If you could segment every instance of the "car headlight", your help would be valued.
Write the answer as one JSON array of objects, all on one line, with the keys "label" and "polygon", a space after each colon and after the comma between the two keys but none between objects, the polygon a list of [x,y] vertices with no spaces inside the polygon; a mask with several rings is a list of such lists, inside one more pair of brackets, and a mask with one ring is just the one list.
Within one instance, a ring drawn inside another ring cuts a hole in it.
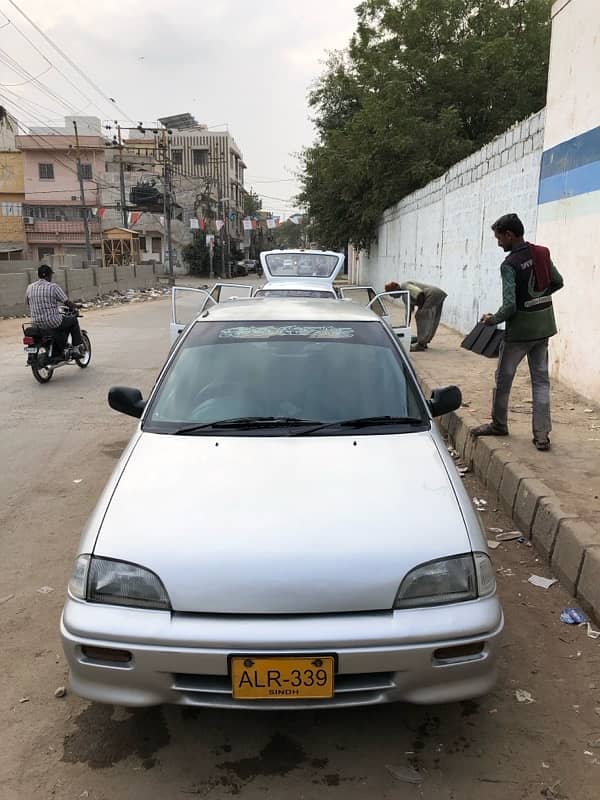
[{"label": "car headlight", "polygon": [[160,579],[155,573],[136,564],[84,554],[79,556],[76,560],[68,588],[71,595],[79,599],[100,603],[150,609],[171,610],[169,597]]},{"label": "car headlight", "polygon": [[483,553],[474,553],[438,560],[421,565],[408,573],[402,582],[394,603],[394,609],[411,608],[446,604],[465,601],[491,595],[495,590],[495,576],[489,557]]}]

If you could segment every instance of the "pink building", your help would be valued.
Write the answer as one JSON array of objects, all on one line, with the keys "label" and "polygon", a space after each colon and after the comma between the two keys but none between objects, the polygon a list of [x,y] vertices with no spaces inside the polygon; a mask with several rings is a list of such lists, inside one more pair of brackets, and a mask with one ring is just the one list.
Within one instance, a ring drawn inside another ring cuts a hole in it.
[{"label": "pink building", "polygon": [[[37,261],[52,255],[56,264],[64,260],[78,267],[86,258],[84,227],[84,211],[78,177],[76,139],[74,135],[48,132],[16,136],[16,146],[24,155],[24,192],[23,212],[27,247],[27,258]],[[88,208],[90,236],[95,258],[101,258],[101,220],[92,214],[92,208],[101,206],[101,183],[105,170],[105,142],[101,135],[79,135],[79,142],[82,174],[84,186],[85,204]]]}]

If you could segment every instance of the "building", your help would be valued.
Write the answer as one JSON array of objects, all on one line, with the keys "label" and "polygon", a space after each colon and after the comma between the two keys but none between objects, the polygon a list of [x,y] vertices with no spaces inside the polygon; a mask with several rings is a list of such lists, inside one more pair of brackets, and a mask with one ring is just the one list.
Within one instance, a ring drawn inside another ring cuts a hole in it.
[{"label": "building", "polygon": [[22,212],[24,197],[24,178],[23,155],[16,150],[17,121],[0,106],[0,261],[22,260],[26,244]]},{"label": "building", "polygon": [[225,235],[230,239],[231,246],[239,248],[243,246],[244,233],[243,229],[244,177],[245,164],[242,153],[230,132],[209,130],[207,126],[199,123],[188,113],[174,117],[163,118],[159,121],[172,133],[169,137],[174,188],[179,202],[183,209],[183,223],[187,225],[191,217],[200,216],[210,220],[223,219]]},{"label": "building", "polygon": [[78,118],[66,117],[64,129],[31,129],[31,134],[15,136],[16,147],[21,151],[24,163],[24,191],[23,216],[26,245],[26,258],[37,261],[54,256],[55,263],[67,263],[77,266],[87,261],[84,227],[84,204],[81,194],[77,164],[78,145],[73,123],[77,123],[82,176],[89,223],[90,237],[95,259],[100,259],[101,241],[101,220],[91,210],[102,205],[101,191],[105,170],[105,140],[101,133],[100,121],[94,118]]}]

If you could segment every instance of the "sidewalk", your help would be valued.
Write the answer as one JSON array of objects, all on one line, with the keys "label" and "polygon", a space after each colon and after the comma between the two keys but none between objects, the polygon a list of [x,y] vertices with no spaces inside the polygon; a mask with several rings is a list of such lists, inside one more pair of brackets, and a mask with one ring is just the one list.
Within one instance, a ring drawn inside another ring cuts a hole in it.
[{"label": "sidewalk", "polygon": [[504,510],[511,514],[517,528],[530,539],[564,586],[579,599],[581,605],[600,619],[600,409],[555,381],[552,386],[553,432],[551,436],[552,450],[546,453],[536,451],[531,441],[531,390],[526,360],[519,368],[511,396],[509,419],[510,436],[473,439],[469,433],[471,428],[490,419],[491,396],[497,359],[488,359],[460,348],[462,336],[441,325],[428,351],[411,355],[426,394],[435,387],[453,384],[460,386],[463,396],[463,408],[441,419],[440,424],[463,459],[496,496]]}]

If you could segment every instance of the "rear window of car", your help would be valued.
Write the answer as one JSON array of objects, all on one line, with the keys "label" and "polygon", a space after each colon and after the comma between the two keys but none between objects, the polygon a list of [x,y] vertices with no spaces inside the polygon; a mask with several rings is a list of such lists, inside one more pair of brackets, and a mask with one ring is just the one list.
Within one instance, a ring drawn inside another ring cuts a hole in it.
[{"label": "rear window of car", "polygon": [[356,418],[379,416],[420,418],[425,425],[429,422],[411,370],[405,363],[385,326],[377,320],[364,322],[316,321],[280,321],[212,322],[206,319],[193,325],[162,378],[144,419],[144,430],[169,433],[185,425],[206,423],[243,417],[287,417],[326,423]]},{"label": "rear window of car", "polygon": [[335,292],[326,290],[294,289],[264,289],[255,291],[255,297],[275,297],[279,298],[292,297],[301,297],[323,299],[336,299]]},{"label": "rear window of car", "polygon": [[283,254],[278,253],[265,256],[266,266],[273,277],[309,277],[328,278],[332,276],[338,263],[338,257],[334,255],[307,253],[299,253]]}]

